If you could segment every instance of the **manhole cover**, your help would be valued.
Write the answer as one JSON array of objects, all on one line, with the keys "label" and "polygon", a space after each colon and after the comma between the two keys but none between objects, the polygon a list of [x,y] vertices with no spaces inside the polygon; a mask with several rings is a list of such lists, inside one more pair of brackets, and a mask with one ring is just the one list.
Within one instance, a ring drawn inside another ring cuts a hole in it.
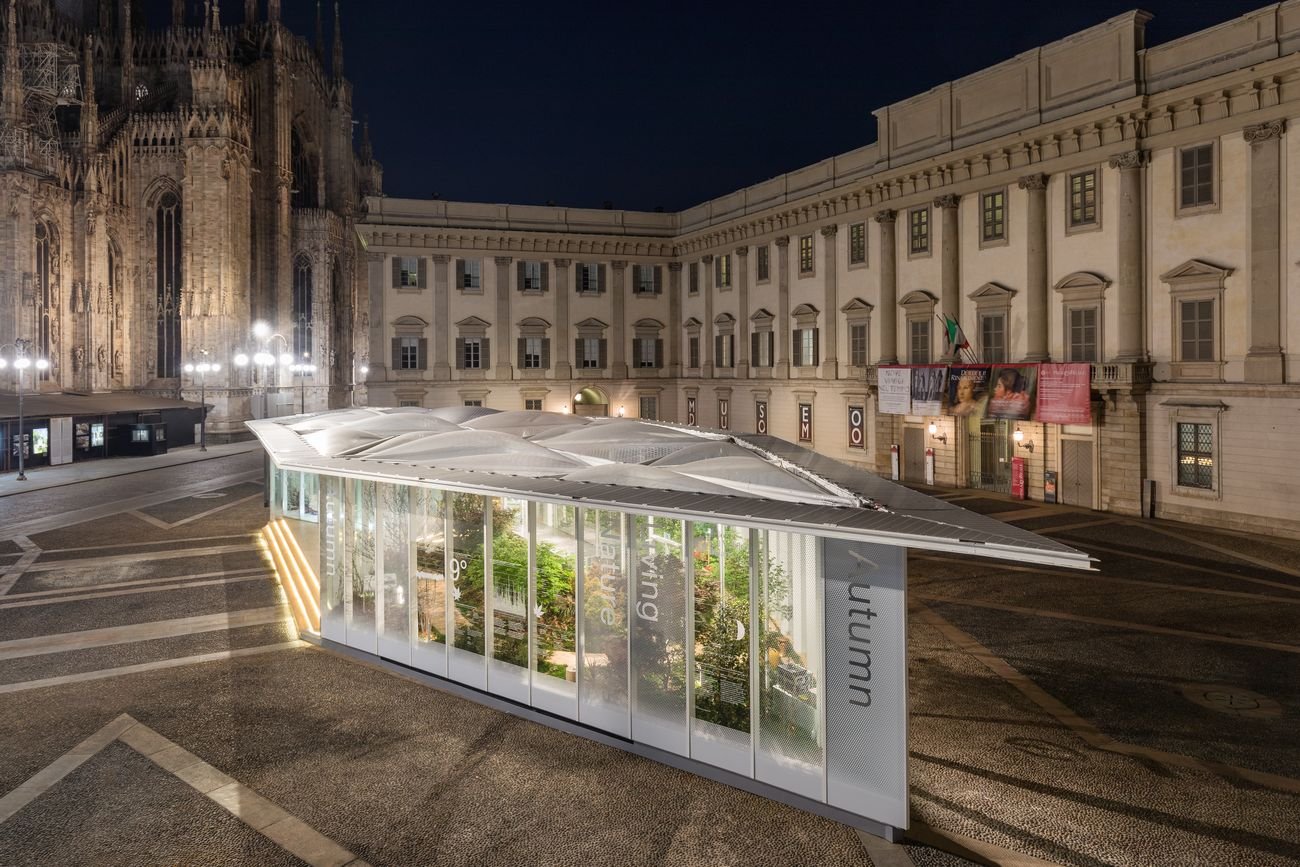
[{"label": "manhole cover", "polygon": [[1275,718],[1282,715],[1282,708],[1278,703],[1264,696],[1242,688],[1226,685],[1186,684],[1181,687],[1182,695],[1193,703],[1229,715],[1256,718]]},{"label": "manhole cover", "polygon": [[214,499],[226,497],[227,494],[219,492],[210,492],[196,495],[192,498],[197,499]]}]

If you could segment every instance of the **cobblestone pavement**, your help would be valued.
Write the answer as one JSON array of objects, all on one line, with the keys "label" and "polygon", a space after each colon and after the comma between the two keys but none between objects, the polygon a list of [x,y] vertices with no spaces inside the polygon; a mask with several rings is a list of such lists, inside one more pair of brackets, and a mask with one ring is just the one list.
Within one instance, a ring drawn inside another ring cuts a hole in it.
[{"label": "cobblestone pavement", "polygon": [[902,847],[863,838],[844,826],[468,702],[295,640],[282,596],[252,536],[263,522],[260,455],[250,453],[0,498],[0,795],[0,865],[79,864],[814,865],[961,867],[968,865],[1300,865],[1300,664],[1300,544],[998,500],[962,491],[953,500],[1082,547],[1101,559],[1100,573],[1083,575],[936,556],[911,558],[912,834]]}]

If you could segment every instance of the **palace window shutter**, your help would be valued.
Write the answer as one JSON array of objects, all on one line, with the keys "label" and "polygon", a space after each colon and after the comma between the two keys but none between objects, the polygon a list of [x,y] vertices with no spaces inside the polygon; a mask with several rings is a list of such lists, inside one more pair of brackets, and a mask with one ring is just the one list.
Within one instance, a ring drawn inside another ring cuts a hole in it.
[{"label": "palace window shutter", "polygon": [[428,370],[428,338],[419,338],[418,345],[418,368],[421,370]]},{"label": "palace window shutter", "polygon": [[464,338],[457,338],[455,342],[456,366],[457,369],[465,369],[465,342]]},{"label": "palace window shutter", "polygon": [[583,280],[584,270],[583,263],[579,262],[574,262],[572,266],[574,281],[574,288],[575,292],[581,292],[583,288]]},{"label": "palace window shutter", "polygon": [[801,329],[796,329],[792,331],[792,357],[794,366],[799,366],[803,364],[803,360],[800,354],[801,342]]},{"label": "palace window shutter", "polygon": [[722,357],[723,335],[715,335],[714,358],[715,365],[721,365]]},{"label": "palace window shutter", "polygon": [[525,366],[525,360],[526,338],[517,338],[517,368],[522,370]]},{"label": "palace window shutter", "polygon": [[428,284],[427,265],[427,259],[421,256],[418,260],[418,288],[423,289],[427,288]]},{"label": "palace window shutter", "polygon": [[542,369],[549,369],[551,365],[550,360],[550,338],[543,338],[542,340],[541,365]]},{"label": "palace window shutter", "polygon": [[540,266],[541,288],[543,292],[548,291],[549,287],[549,263],[543,261]]},{"label": "palace window shutter", "polygon": [[653,266],[653,277],[654,293],[657,295],[662,294],[662,268],[659,266]]},{"label": "palace window shutter", "polygon": [[516,285],[517,291],[525,291],[526,287],[525,274],[525,263],[522,259],[516,262]]},{"label": "palace window shutter", "polygon": [[655,339],[655,367],[660,369],[664,366],[663,361],[664,341],[661,339]]},{"label": "palace window shutter", "polygon": [[604,370],[607,366],[607,345],[608,341],[604,338],[599,339],[599,346],[598,367]]},{"label": "palace window shutter", "polygon": [[401,339],[394,337],[391,342],[391,369],[396,370],[401,369]]},{"label": "palace window shutter", "polygon": [[768,332],[766,336],[768,350],[767,367],[774,367],[774,359],[775,353],[774,344],[775,340],[774,336],[774,332]]},{"label": "palace window shutter", "polygon": [[728,348],[727,363],[728,367],[735,367],[735,334],[727,335]]},{"label": "palace window shutter", "polygon": [[491,368],[491,360],[490,339],[485,337],[480,340],[481,352],[481,368],[485,370]]},{"label": "palace window shutter", "polygon": [[456,261],[455,284],[455,288],[459,289],[463,289],[465,285],[465,274],[466,272],[465,261],[459,259]]},{"label": "palace window shutter", "polygon": [[597,266],[598,278],[598,290],[601,294],[606,292],[606,265],[602,264]]},{"label": "palace window shutter", "polygon": [[401,258],[396,256],[392,258],[392,285],[395,289],[401,286],[401,275],[402,263]]},{"label": "palace window shutter", "polygon": [[812,329],[813,343],[813,357],[811,361],[812,365],[815,366],[819,364],[819,329]]},{"label": "palace window shutter", "polygon": [[574,362],[575,366],[581,368],[585,359],[584,353],[583,351],[584,347],[582,338],[575,338],[574,343]]},{"label": "palace window shutter", "polygon": [[759,347],[760,335],[758,332],[751,333],[751,345],[750,349],[751,361],[757,367],[760,357]]}]

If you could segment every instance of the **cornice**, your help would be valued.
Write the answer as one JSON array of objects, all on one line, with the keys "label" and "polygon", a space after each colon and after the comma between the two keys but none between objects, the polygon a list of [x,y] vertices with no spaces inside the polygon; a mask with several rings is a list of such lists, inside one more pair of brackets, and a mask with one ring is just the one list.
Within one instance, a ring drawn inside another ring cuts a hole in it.
[{"label": "cornice", "polygon": [[1253,145],[1281,138],[1285,132],[1286,127],[1284,119],[1279,118],[1264,123],[1248,126],[1243,129],[1243,137],[1246,142]]}]

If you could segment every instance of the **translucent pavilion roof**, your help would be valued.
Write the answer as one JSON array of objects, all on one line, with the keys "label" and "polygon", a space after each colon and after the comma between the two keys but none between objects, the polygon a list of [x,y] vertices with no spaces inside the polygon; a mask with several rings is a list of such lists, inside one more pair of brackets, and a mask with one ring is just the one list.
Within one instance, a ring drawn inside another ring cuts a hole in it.
[{"label": "translucent pavilion roof", "polygon": [[890,544],[1089,569],[1088,555],[1053,541],[914,491],[779,439],[647,421],[468,407],[431,409],[366,407],[255,421],[247,424],[281,468],[502,495],[575,502],[582,505],[771,527]]}]

